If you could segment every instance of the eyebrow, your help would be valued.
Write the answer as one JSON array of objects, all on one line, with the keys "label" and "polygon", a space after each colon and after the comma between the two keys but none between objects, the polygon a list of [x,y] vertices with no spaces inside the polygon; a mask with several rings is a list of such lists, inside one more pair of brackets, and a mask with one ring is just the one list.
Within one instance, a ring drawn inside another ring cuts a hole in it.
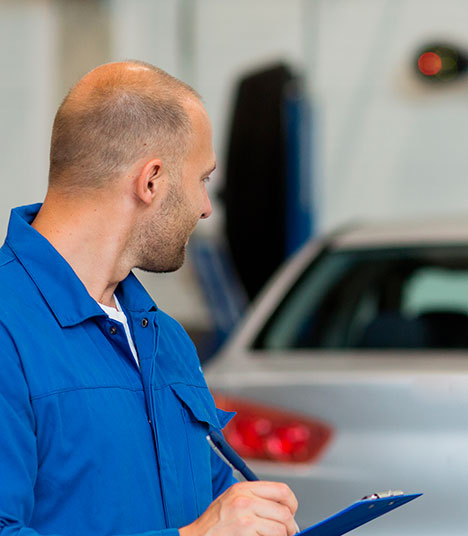
[{"label": "eyebrow", "polygon": [[210,168],[202,174],[202,177],[205,177],[210,175],[216,168],[216,161],[211,168]]}]

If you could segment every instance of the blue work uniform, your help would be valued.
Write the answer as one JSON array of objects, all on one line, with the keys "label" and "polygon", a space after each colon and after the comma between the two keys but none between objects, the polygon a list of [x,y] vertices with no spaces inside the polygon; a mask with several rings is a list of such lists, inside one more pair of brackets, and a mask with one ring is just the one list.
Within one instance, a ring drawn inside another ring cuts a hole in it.
[{"label": "blue work uniform", "polygon": [[0,251],[0,535],[16,536],[57,535],[97,536],[118,535],[176,536],[178,527],[187,525],[202,514],[214,498],[235,482],[232,472],[212,452],[206,440],[209,429],[222,429],[231,415],[216,408],[203,376],[194,346],[181,326],[158,308],[132,273],[118,285],[116,294],[127,317],[140,360],[140,369],[132,356],[122,324],[111,320],[89,294],[70,266],[45,238],[29,225],[41,206],[33,205],[12,210],[6,241]]}]

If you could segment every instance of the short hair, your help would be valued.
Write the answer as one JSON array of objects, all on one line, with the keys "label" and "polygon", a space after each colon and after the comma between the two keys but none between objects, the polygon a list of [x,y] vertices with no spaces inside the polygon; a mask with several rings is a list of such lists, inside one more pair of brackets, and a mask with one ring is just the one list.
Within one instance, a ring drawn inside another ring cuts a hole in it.
[{"label": "short hair", "polygon": [[[97,189],[103,187],[111,176],[120,175],[139,159],[152,153],[167,160],[170,167],[176,167],[187,150],[192,129],[189,117],[183,104],[183,98],[191,95],[201,99],[193,88],[150,64],[138,61],[127,61],[120,64],[122,68],[108,69],[95,83],[83,82],[87,76],[72,88],[58,109],[53,125],[50,154],[49,186],[73,190],[77,188]],[[129,66],[146,67],[129,76],[123,69]],[[93,77],[93,72],[98,72],[99,68],[87,75]]]}]

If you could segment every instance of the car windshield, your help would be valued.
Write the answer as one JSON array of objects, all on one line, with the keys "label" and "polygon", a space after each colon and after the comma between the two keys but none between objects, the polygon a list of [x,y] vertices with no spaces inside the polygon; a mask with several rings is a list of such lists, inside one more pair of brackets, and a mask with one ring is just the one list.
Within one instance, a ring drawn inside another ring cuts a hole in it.
[{"label": "car windshield", "polygon": [[328,349],[381,349],[468,348],[468,246],[419,247],[351,249],[327,249],[314,260],[302,275],[273,314],[254,343],[254,348],[269,349],[292,349],[305,348]]}]

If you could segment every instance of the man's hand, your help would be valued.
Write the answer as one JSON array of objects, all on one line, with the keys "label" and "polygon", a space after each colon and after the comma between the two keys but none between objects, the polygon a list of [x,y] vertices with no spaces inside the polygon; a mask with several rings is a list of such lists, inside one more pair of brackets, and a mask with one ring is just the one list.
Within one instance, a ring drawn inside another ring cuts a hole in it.
[{"label": "man's hand", "polygon": [[180,529],[180,536],[293,536],[297,531],[294,517],[298,504],[295,496],[286,484],[273,482],[258,481],[237,483],[232,486],[216,499],[208,508],[202,516],[189,525]]}]

